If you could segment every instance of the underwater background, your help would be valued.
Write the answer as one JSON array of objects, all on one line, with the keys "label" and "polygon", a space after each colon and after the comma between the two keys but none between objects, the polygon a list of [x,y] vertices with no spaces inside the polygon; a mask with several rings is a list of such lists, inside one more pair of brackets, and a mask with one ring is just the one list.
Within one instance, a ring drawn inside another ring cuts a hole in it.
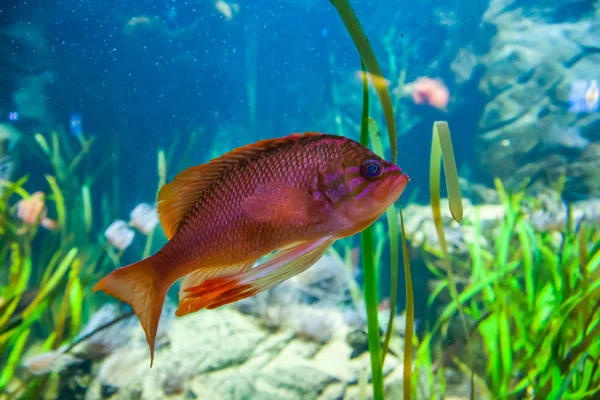
[{"label": "underwater background", "polygon": [[[138,319],[124,303],[90,289],[107,273],[157,252],[167,241],[156,213],[157,190],[185,168],[204,163],[242,145],[299,132],[326,132],[360,140],[363,85],[361,58],[336,8],[327,0],[3,1],[0,5],[0,399],[374,399],[364,295],[363,249],[359,235],[339,241],[314,267],[268,291],[231,305],[176,318],[177,291],[173,287],[161,318],[156,358],[153,369]],[[414,295],[411,395],[419,399],[600,399],[600,0],[351,1],[380,65],[390,93],[397,127],[397,163],[411,178],[401,198]],[[442,217],[446,243],[441,242],[430,207],[430,159],[434,121],[449,122],[465,214],[459,224],[448,210],[446,190],[442,190]],[[402,399],[405,385],[406,279],[399,271],[396,318],[383,371],[386,399]],[[373,225],[381,341],[390,315],[392,262],[389,220],[382,218]],[[370,95],[371,135],[379,128],[386,159],[391,155],[384,116],[372,84]]]}]

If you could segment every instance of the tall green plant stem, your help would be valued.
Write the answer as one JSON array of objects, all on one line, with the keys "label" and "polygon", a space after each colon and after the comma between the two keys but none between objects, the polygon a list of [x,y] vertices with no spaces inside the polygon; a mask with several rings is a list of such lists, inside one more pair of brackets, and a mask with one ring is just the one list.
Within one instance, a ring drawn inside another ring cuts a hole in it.
[{"label": "tall green plant stem", "polygon": [[395,119],[390,94],[386,82],[383,78],[383,74],[380,67],[374,52],[366,35],[363,30],[359,20],[351,6],[348,0],[329,0],[338,12],[350,35],[358,51],[362,61],[372,78],[372,82],[378,95],[383,111],[389,138],[392,156],[392,162],[396,163],[397,155],[397,145]]},{"label": "tall green plant stem", "polygon": [[363,272],[364,272],[364,293],[366,305],[368,329],[368,342],[370,355],[373,389],[373,398],[376,400],[384,400],[384,388],[382,364],[381,338],[379,332],[377,293],[377,278],[375,264],[375,255],[373,246],[374,240],[374,235],[373,228],[369,227],[363,231],[361,236]]},{"label": "tall green plant stem", "polygon": [[[375,400],[384,400],[383,361],[381,346],[381,338],[379,332],[378,310],[377,277],[377,271],[375,263],[375,242],[373,226],[371,225],[361,233],[361,243],[364,278],[364,294],[367,314],[368,334],[368,342],[370,355],[372,379],[373,391],[373,396]],[[369,105],[368,82],[366,74],[365,64],[361,60],[361,66],[363,73],[363,100],[360,141],[367,148],[369,144]]]}]

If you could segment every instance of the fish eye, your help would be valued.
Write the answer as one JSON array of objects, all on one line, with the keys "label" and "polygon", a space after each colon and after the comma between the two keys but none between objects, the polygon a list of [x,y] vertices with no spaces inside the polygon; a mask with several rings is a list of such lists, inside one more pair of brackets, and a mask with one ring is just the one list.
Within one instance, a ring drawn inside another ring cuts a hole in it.
[{"label": "fish eye", "polygon": [[383,171],[383,167],[382,167],[381,163],[376,160],[366,160],[362,165],[360,171],[362,176],[368,179],[373,179],[378,178],[382,175]]}]

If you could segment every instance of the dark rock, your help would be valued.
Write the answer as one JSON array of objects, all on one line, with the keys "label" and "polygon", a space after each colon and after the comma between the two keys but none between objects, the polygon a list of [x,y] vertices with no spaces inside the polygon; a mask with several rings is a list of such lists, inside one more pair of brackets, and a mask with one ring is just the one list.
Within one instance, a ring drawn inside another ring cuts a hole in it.
[{"label": "dark rock", "polygon": [[119,388],[114,386],[108,385],[102,385],[101,388],[101,394],[102,398],[106,398],[107,399],[109,398],[118,392]]},{"label": "dark rock", "polygon": [[197,399],[198,397],[193,391],[189,390],[186,394],[185,398],[188,399]]},{"label": "dark rock", "polygon": [[93,378],[91,374],[92,370],[92,362],[88,360],[75,364],[62,371],[60,375],[61,377],[58,398],[62,400],[81,400],[85,399],[86,393],[89,385]]}]

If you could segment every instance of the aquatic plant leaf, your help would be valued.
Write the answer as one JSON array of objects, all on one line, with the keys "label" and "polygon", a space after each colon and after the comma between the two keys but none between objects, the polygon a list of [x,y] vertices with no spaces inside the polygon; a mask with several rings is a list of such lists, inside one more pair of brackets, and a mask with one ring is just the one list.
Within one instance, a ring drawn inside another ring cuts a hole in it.
[{"label": "aquatic plant leaf", "polygon": [[[462,199],[457,170],[449,127],[447,121],[435,121],[433,128],[434,132],[433,135],[437,138],[441,152],[444,169],[444,173],[448,195],[449,207],[452,215],[455,221],[461,222],[463,217]],[[439,157],[435,162],[439,162]]]},{"label": "aquatic plant leaf", "polygon": [[165,151],[161,148],[158,153],[158,159],[157,164],[159,181],[158,183],[157,194],[164,185],[166,181],[167,173],[167,164],[166,160]]},{"label": "aquatic plant leaf", "polygon": [[[408,384],[403,385],[404,399],[412,399],[412,368],[413,341],[412,340],[414,329],[414,297],[408,250],[402,212],[401,206],[400,209],[400,222],[402,233],[402,244],[406,286],[406,304],[405,327],[404,361],[403,376],[403,382],[410,382]],[[390,320],[390,330],[391,328],[394,320]]]},{"label": "aquatic plant leaf", "polygon": [[392,160],[395,164],[397,157],[396,130],[394,112],[388,87],[374,52],[369,42],[355,13],[348,0],[330,0],[340,16],[345,25],[366,68],[371,76],[371,80],[377,92],[383,111],[386,123],[392,155]]},{"label": "aquatic plant leaf", "polygon": [[38,133],[37,132],[34,136],[35,139],[41,148],[44,153],[48,156],[50,155],[50,148],[45,138],[42,134]]},{"label": "aquatic plant leaf", "polygon": [[370,226],[361,233],[362,258],[364,278],[364,293],[367,313],[368,335],[368,341],[371,363],[371,367],[374,399],[383,399],[384,391],[382,365],[381,340],[379,332],[378,310],[377,281],[373,243],[374,239],[373,229]]},{"label": "aquatic plant leaf", "polygon": [[20,246],[18,242],[16,240],[10,244],[11,252],[11,261],[9,271],[9,281],[8,290],[10,295],[19,294],[24,290],[25,286],[21,287],[20,283],[29,278],[24,278],[23,273],[23,264],[29,260],[29,247],[26,243],[24,246]]},{"label": "aquatic plant leaf", "polygon": [[559,326],[564,326],[562,325],[567,324],[572,313],[583,303],[591,296],[593,296],[596,291],[600,289],[600,280],[594,282],[585,290],[580,293],[577,293],[565,300],[559,310],[561,316]]},{"label": "aquatic plant leaf", "polygon": [[[513,362],[510,329],[508,325],[509,318],[506,308],[503,308],[498,314],[498,318],[497,322],[498,326],[498,336],[500,344],[500,354],[502,363],[504,383],[503,387],[508,387],[510,384],[510,379],[513,373]],[[500,394],[505,397],[507,393],[505,392]]]},{"label": "aquatic plant leaf", "polygon": [[[398,280],[399,259],[398,250],[398,217],[395,206],[392,204],[386,211],[386,216],[388,224],[388,232],[390,244],[390,280],[391,284],[390,299],[390,314],[387,328],[382,350],[382,362],[384,363],[389,348],[397,306]],[[384,152],[376,121],[369,116],[369,135],[375,153],[382,157]],[[412,284],[411,291],[407,290],[407,302],[413,303],[412,292]],[[405,257],[405,268],[410,278],[410,267]],[[408,324],[409,319],[407,314],[406,322]],[[403,231],[403,246],[405,237]],[[407,340],[410,346],[410,340]],[[407,313],[409,313],[407,305]],[[407,285],[409,284],[407,279]]]},{"label": "aquatic plant leaf", "polygon": [[23,317],[26,318],[31,314],[45,297],[57,286],[60,281],[65,275],[68,269],[73,262],[78,251],[78,248],[72,248],[66,255],[59,265],[55,272],[45,285],[41,287],[39,292],[35,299],[28,306],[23,312]]},{"label": "aquatic plant leaf", "polygon": [[0,375],[0,392],[4,391],[5,388],[10,381],[14,374],[14,372],[20,361],[28,338],[31,331],[31,329],[25,329],[19,336],[14,344],[6,363],[2,368]]},{"label": "aquatic plant leaf", "polygon": [[509,259],[511,248],[511,239],[513,235],[517,221],[517,217],[511,199],[507,197],[507,201],[505,204],[505,217],[502,224],[500,232],[495,243],[496,247],[496,262],[500,265],[505,265]]},{"label": "aquatic plant leaf", "polygon": [[[465,334],[469,334],[462,305],[458,300],[458,293],[450,262],[449,255],[442,225],[440,202],[440,172],[441,163],[443,162],[450,211],[455,221],[460,222],[463,216],[462,202],[457,170],[452,145],[449,128],[447,122],[441,121],[435,121],[433,127],[430,166],[430,197],[434,223],[448,274],[448,279],[451,295],[459,311],[463,324]],[[471,398],[474,398],[473,384],[474,374],[471,377]],[[473,362],[472,355],[470,351],[471,365]]]},{"label": "aquatic plant leaf", "polygon": [[64,252],[62,248],[58,248],[44,269],[44,272],[41,279],[39,283],[40,287],[45,285],[47,283],[55,269],[55,267],[63,256]]},{"label": "aquatic plant leaf", "polygon": [[43,351],[47,351],[51,350],[55,341],[56,336],[56,332],[54,331],[50,333],[50,334],[43,343],[42,348]]},{"label": "aquatic plant leaf", "polygon": [[7,193],[4,194],[8,197],[8,192],[9,194],[15,193],[19,195],[23,199],[28,199],[32,196],[24,189],[22,187],[26,182],[28,180],[28,176],[24,176],[24,177],[15,182],[8,181],[6,180],[0,179],[0,187],[3,187],[7,189]]},{"label": "aquatic plant leaf", "polygon": [[[449,304],[436,324],[434,331],[439,330],[442,325],[447,323],[449,317],[457,310],[460,314],[465,334],[469,335],[466,320],[463,309],[463,301],[459,296],[451,266],[448,249],[443,229],[440,202],[440,183],[441,165],[443,161],[450,211],[455,221],[460,222],[463,216],[462,200],[450,133],[447,122],[441,121],[435,121],[433,126],[430,164],[430,194],[433,219],[448,277],[448,286],[453,302]],[[471,377],[471,397],[474,397],[474,373]],[[477,292],[483,290],[489,283],[484,280],[486,284],[478,288]],[[470,351],[471,364],[473,359]]]},{"label": "aquatic plant leaf", "polygon": [[458,311],[459,307],[475,296],[481,293],[485,287],[503,278],[507,274],[515,270],[519,266],[519,262],[511,262],[504,267],[504,268],[492,273],[483,280],[478,282],[473,283],[473,284],[460,293],[456,302],[449,303],[442,312],[437,323],[437,327],[432,330],[437,331],[442,322],[447,320],[453,316]]},{"label": "aquatic plant leaf", "polygon": [[69,278],[69,283],[67,287],[70,308],[71,330],[71,334],[72,336],[76,335],[81,327],[83,298],[83,292],[80,278],[79,278],[81,271],[81,264],[80,260],[76,260],[72,265]]},{"label": "aquatic plant leaf", "polygon": [[83,185],[81,190],[82,192],[82,196],[84,216],[85,226],[86,233],[89,233],[91,229],[93,220],[92,205],[90,189],[89,185]]},{"label": "aquatic plant leaf", "polygon": [[[367,315],[367,324],[368,328],[367,335],[370,356],[373,393],[374,400],[384,400],[383,362],[382,364],[381,341],[379,330],[378,311],[377,278],[375,260],[374,239],[374,229],[372,225],[361,232],[361,237],[362,259],[364,278],[364,293]],[[366,95],[363,98],[363,103],[361,125],[361,138],[363,146],[368,147],[368,112],[369,108],[368,99],[368,91],[365,91]],[[368,84],[364,75],[363,80],[364,88]],[[361,65],[364,73],[364,65],[361,61]]]},{"label": "aquatic plant leaf", "polygon": [[368,131],[369,137],[373,151],[380,157],[384,158],[384,151],[380,136],[378,127],[376,122],[373,118],[369,116],[368,119]]},{"label": "aquatic plant leaf", "polygon": [[52,148],[50,158],[52,164],[55,171],[57,177],[61,182],[65,180],[66,175],[67,171],[63,159],[60,154],[60,148],[59,139],[57,134],[54,130],[51,135],[52,141]]},{"label": "aquatic plant leaf", "polygon": [[[499,343],[500,337],[499,339],[498,319],[496,314],[494,318],[489,318],[479,324],[479,331],[485,342],[488,345],[487,350],[487,375],[491,376],[491,380],[494,388],[499,388],[502,377],[502,364],[500,347]],[[501,393],[493,393],[499,397]]]},{"label": "aquatic plant leaf", "polygon": [[427,303],[428,306],[431,306],[437,297],[442,291],[448,287],[448,283],[445,279],[444,281],[438,283],[434,290],[431,292]]},{"label": "aquatic plant leaf", "polygon": [[[72,158],[70,163],[66,170],[65,177],[72,175],[77,167],[85,157],[90,150],[92,145],[95,140],[93,137],[86,140],[80,137],[80,141],[82,148],[76,156],[72,157],[72,155],[67,155],[67,157]],[[69,149],[69,146],[63,146],[63,149]]]},{"label": "aquatic plant leaf", "polygon": [[[458,176],[451,144],[450,132],[447,123],[443,121],[436,121],[433,126],[432,141],[430,161],[430,197],[434,223],[442,252],[449,280],[449,286],[453,300],[457,302],[458,292],[450,262],[447,244],[443,229],[440,202],[440,182],[441,164],[443,160],[450,211],[454,219],[459,223],[462,219],[463,211]],[[463,322],[465,333],[468,332],[466,321],[462,307],[460,304],[458,309],[461,315]]]},{"label": "aquatic plant leaf", "polygon": [[53,348],[58,348],[63,340],[65,330],[65,326],[69,315],[69,308],[70,304],[69,299],[70,284],[70,280],[66,288],[61,301],[58,313],[58,315],[54,324],[55,339],[53,344]]},{"label": "aquatic plant leaf", "polygon": [[[32,268],[32,264],[31,259],[28,254],[21,254],[21,250],[17,243],[12,243],[11,248],[11,283],[9,287],[10,292],[6,294],[8,298],[12,298],[9,304],[5,307],[3,312],[0,317],[0,328],[3,329],[13,315],[19,303],[24,292],[25,292],[31,276]],[[12,275],[18,278],[16,281],[12,279]],[[5,343],[0,340],[0,344]]]},{"label": "aquatic plant leaf", "polygon": [[361,58],[361,65],[363,88],[363,103],[361,115],[360,143],[367,147],[369,146],[369,139],[370,129],[369,125],[370,121],[369,116],[369,102],[368,81],[366,73],[366,68],[363,60]]},{"label": "aquatic plant leaf", "polygon": [[64,198],[62,192],[59,187],[55,178],[50,175],[45,175],[46,179],[48,182],[51,189],[56,207],[57,215],[57,220],[58,226],[65,235],[66,232],[66,212]]},{"label": "aquatic plant leaf", "polygon": [[[586,266],[586,270],[590,272],[594,272],[598,270],[600,270],[600,252],[597,252],[589,261]],[[594,278],[598,280],[598,277]]]},{"label": "aquatic plant leaf", "polygon": [[[375,251],[375,260],[379,261],[382,259],[385,246],[389,238],[384,232],[384,227],[383,223],[378,221],[374,223],[374,232],[376,240]],[[377,277],[381,276],[382,263],[376,262]]]},{"label": "aquatic plant leaf", "polygon": [[523,221],[518,228],[518,233],[523,253],[524,280],[525,282],[525,292],[529,311],[532,311],[535,303],[535,280],[533,266],[533,254],[530,239],[527,230],[527,226]]},{"label": "aquatic plant leaf", "polygon": [[[390,294],[390,314],[383,349],[383,360],[384,362],[388,351],[393,329],[394,322],[397,308],[398,289],[399,267],[398,238],[399,234],[398,229],[398,216],[395,205],[392,204],[386,211],[386,216],[388,223],[388,231],[390,246],[390,283],[391,287]],[[407,280],[407,305],[406,326],[408,327],[409,321],[408,302],[412,303],[412,289],[409,293]],[[405,272],[410,278],[410,266],[408,262],[408,258],[404,258]],[[405,241],[405,232],[402,230],[403,248],[403,253],[407,253],[407,249],[404,249]],[[400,214],[402,213],[400,205],[399,210]],[[410,320],[411,324],[414,321]]]},{"label": "aquatic plant leaf", "polygon": [[[424,342],[420,344],[418,338],[415,337],[413,341],[414,345],[417,349],[415,364],[417,367],[414,372],[414,380],[411,381],[414,389],[418,392],[419,387],[416,385],[423,382],[427,385],[426,387],[430,390],[436,386],[435,376],[430,345],[423,345],[423,343],[430,343],[432,334],[430,332],[426,332],[424,336]],[[444,388],[439,384],[439,392],[435,393],[441,398],[444,398]],[[424,373],[426,378],[424,380],[420,375]],[[433,392],[428,398],[434,398]]]},{"label": "aquatic plant leaf", "polygon": [[[473,260],[473,273],[467,286],[459,296],[460,301],[472,317],[481,321],[476,324],[481,335],[488,367],[486,385],[495,398],[510,398],[523,396],[524,392],[534,393],[536,398],[584,398],[600,393],[597,388],[600,381],[600,344],[597,340],[600,335],[600,304],[591,297],[600,290],[600,280],[588,279],[586,268],[600,247],[595,246],[600,237],[573,226],[563,231],[558,245],[547,233],[536,232],[522,212],[523,192],[507,194],[498,180],[497,188],[505,208],[505,217],[495,238],[496,257],[485,256],[479,261]],[[446,322],[456,314],[456,304],[452,302],[441,314]],[[471,257],[475,254],[474,248],[480,234],[476,233],[469,246]],[[514,267],[513,271],[491,280],[499,270]],[[477,285],[482,289],[467,300],[464,295],[470,295]],[[491,296],[484,294],[491,284],[494,290]],[[598,304],[596,309],[585,309],[588,304]],[[478,219],[476,208],[475,227]],[[451,308],[451,314],[443,314]]]},{"label": "aquatic plant leaf", "polygon": [[[475,217],[473,223],[473,238],[472,242],[468,247],[471,256],[472,268],[472,280],[477,281],[484,279],[488,272],[485,266],[486,256],[489,260],[492,258],[491,254],[483,251],[481,244],[482,240],[485,240],[481,232],[480,207],[475,207],[474,211]],[[495,296],[490,284],[484,290],[484,295],[487,301],[494,301]]]},{"label": "aquatic plant leaf", "polygon": [[562,381],[559,388],[555,395],[551,395],[551,398],[561,399],[568,389],[576,375],[576,373],[580,370],[588,355],[588,351],[579,356],[578,360],[568,373],[566,377],[562,377]]},{"label": "aquatic plant leaf", "polygon": [[[357,17],[347,0],[330,0],[338,12],[348,31],[361,57],[361,67],[363,74],[363,82],[364,96],[361,125],[361,143],[368,147],[368,114],[369,110],[368,97],[368,85],[366,70],[372,74],[372,80],[380,100],[386,122],[392,155],[392,160],[395,164],[397,157],[397,152],[395,118],[387,84],[384,79],[373,79],[373,77],[383,78],[382,73],[375,55]],[[381,358],[377,306],[377,285],[374,265],[370,265],[369,277],[367,277],[367,266],[364,262],[365,276],[365,298],[367,302],[368,330],[368,337],[372,370],[373,394],[375,400],[384,399],[383,368],[383,362]],[[373,234],[372,227],[368,227],[368,231],[361,234],[362,244],[369,247],[363,251],[363,261],[374,263],[373,256]]]},{"label": "aquatic plant leaf", "polygon": [[[447,121],[435,121],[433,127],[432,150],[432,156],[430,160],[430,173],[433,169],[438,172],[435,176],[437,179],[437,192],[439,192],[439,178],[440,162],[443,162],[446,185],[448,194],[449,208],[455,221],[461,222],[463,217],[462,198],[455,159],[452,144],[451,135]],[[432,176],[430,182],[430,193],[433,188],[432,184],[434,176]]]}]

